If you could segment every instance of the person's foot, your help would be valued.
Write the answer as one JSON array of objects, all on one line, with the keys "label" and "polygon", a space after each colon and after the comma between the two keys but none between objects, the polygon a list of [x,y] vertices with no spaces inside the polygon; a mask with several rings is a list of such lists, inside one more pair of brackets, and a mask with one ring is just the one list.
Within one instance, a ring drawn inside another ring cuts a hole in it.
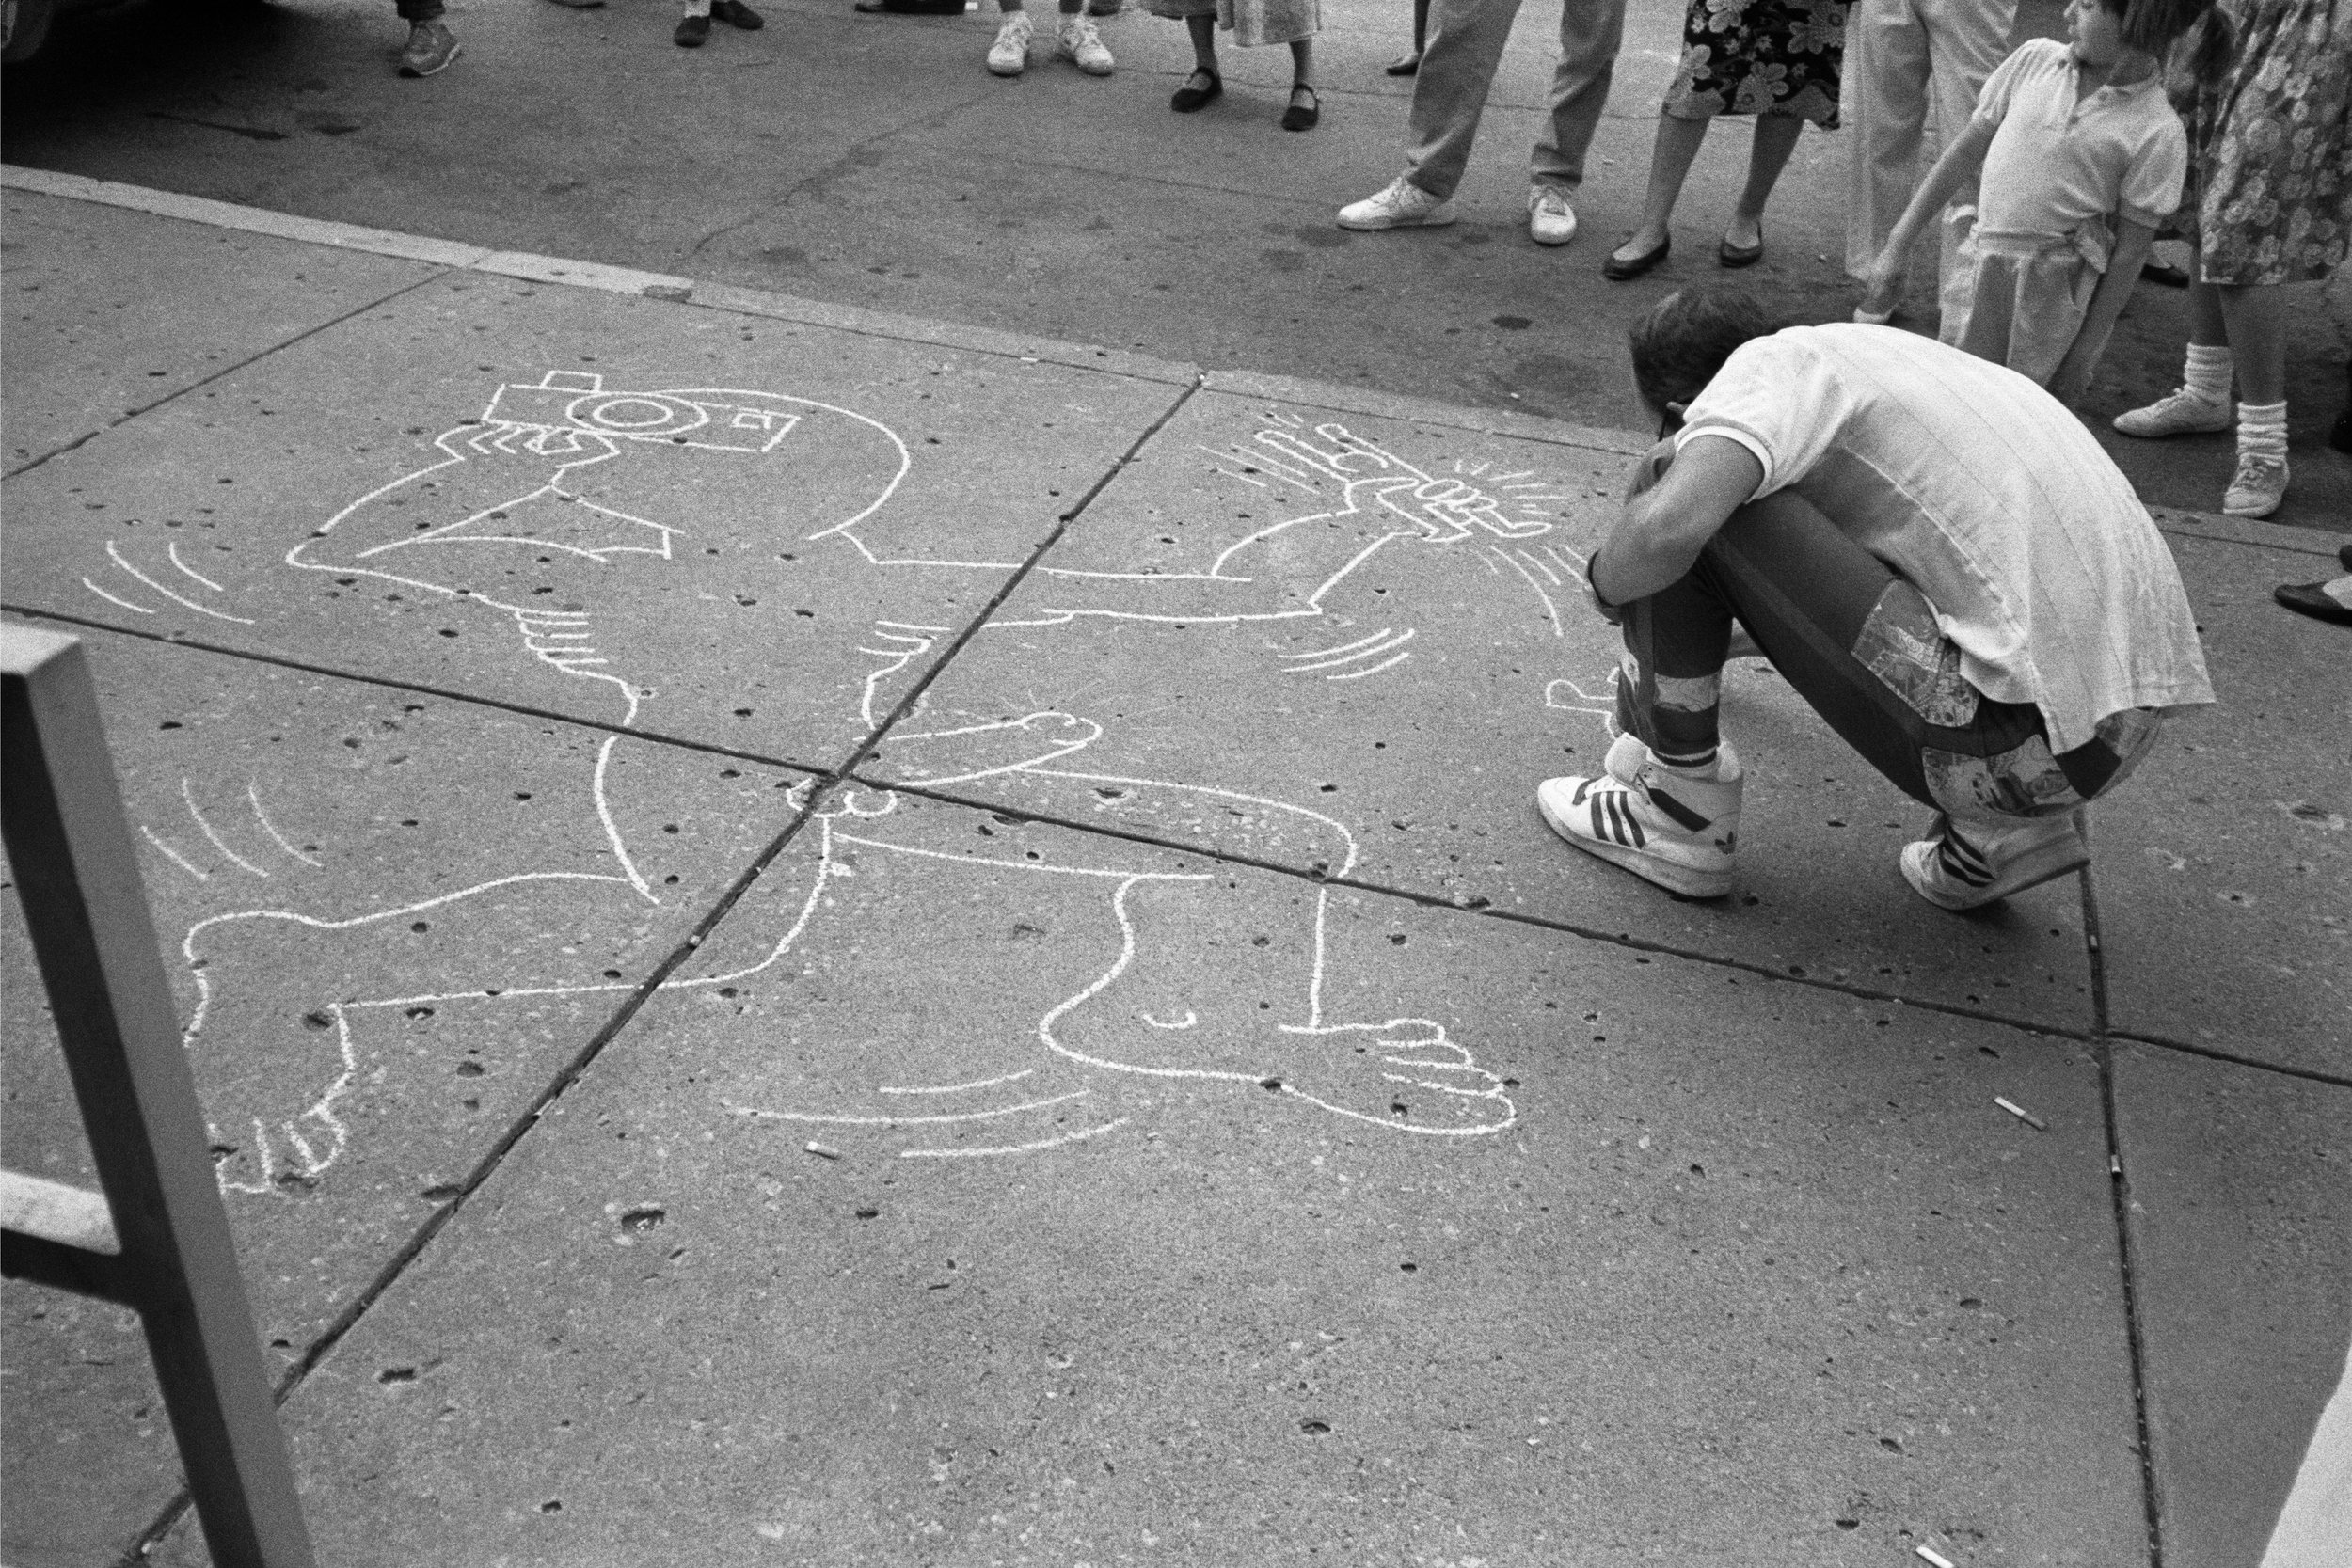
[{"label": "person's foot", "polygon": [[1214,69],[1204,66],[1197,66],[1184,81],[1170,96],[1170,108],[1177,113],[1196,113],[1222,93],[1221,74]]},{"label": "person's foot", "polygon": [[1899,862],[1903,879],[1923,899],[1950,911],[1977,908],[2088,865],[2090,856],[2074,813],[2004,827],[1969,823],[1964,837],[1948,816],[1939,816],[1928,839],[1906,846]]},{"label": "person's foot", "polygon": [[864,14],[962,15],[965,8],[962,0],[853,0],[852,9]]},{"label": "person's foot", "polygon": [[1310,84],[1295,83],[1292,88],[1288,103],[1279,120],[1280,128],[1287,132],[1303,132],[1312,129],[1319,123],[1320,114],[1319,97]]},{"label": "person's foot", "polygon": [[2212,402],[2183,387],[2153,404],[2117,415],[2111,423],[2120,434],[2141,438],[2162,438],[2186,434],[2214,433],[2231,428],[2234,413],[2226,403]]},{"label": "person's foot", "polygon": [[412,24],[409,36],[400,56],[398,73],[403,77],[420,78],[431,76],[445,69],[461,55],[461,46],[450,29],[439,21],[420,21]]},{"label": "person's foot", "polygon": [[1084,8],[1086,16],[1099,18],[1105,18],[1120,15],[1122,8],[1123,0],[1089,0]]},{"label": "person's foot", "polygon": [[1564,245],[1571,241],[1577,230],[1577,218],[1564,190],[1550,186],[1533,186],[1529,192],[1528,202],[1530,238],[1536,244],[1550,246]]},{"label": "person's foot", "polygon": [[1378,230],[1415,226],[1443,226],[1454,222],[1456,215],[1452,200],[1426,192],[1402,176],[1375,195],[1341,209],[1336,219],[1341,228],[1356,230]]},{"label": "person's foot", "polygon": [[1384,69],[1384,73],[1393,77],[1406,77],[1416,75],[1420,67],[1422,55],[1420,50],[1415,50],[1389,63]]},{"label": "person's foot", "polygon": [[1718,264],[1726,269],[1745,268],[1760,261],[1765,251],[1760,221],[1746,219],[1736,215],[1719,243]]},{"label": "person's foot", "polygon": [[992,73],[1006,77],[1018,76],[1025,70],[1029,47],[1033,34],[1033,24],[1025,11],[1015,11],[1005,18],[986,56],[987,68]]},{"label": "person's foot", "polygon": [[1115,69],[1115,61],[1110,52],[1103,42],[1093,23],[1083,15],[1065,15],[1062,19],[1057,37],[1057,56],[1070,58],[1084,73],[1100,76],[1111,74]]},{"label": "person's foot", "polygon": [[1638,232],[1625,242],[1603,261],[1602,274],[1609,280],[1623,281],[1641,277],[1666,260],[1671,250],[1671,235],[1661,236],[1653,245],[1644,245],[1644,235]]},{"label": "person's foot", "polygon": [[[2274,589],[2274,599],[2282,606],[2304,615],[2339,625],[2352,626],[2352,576],[2345,576],[2329,581],[2296,585],[2281,585]],[[2352,546],[2344,551],[2348,566],[2352,566]]]},{"label": "person's foot", "polygon": [[1612,744],[1600,777],[1569,776],[1544,781],[1537,790],[1537,804],[1547,823],[1569,844],[1688,898],[1722,897],[1730,892],[1744,776],[1730,746],[1720,746],[1717,777],[1711,781],[1688,779],[1665,769],[1640,739],[1626,734]]},{"label": "person's foot", "polygon": [[699,48],[707,40],[711,30],[711,19],[709,15],[688,14],[682,17],[674,32],[674,42],[681,48]]},{"label": "person's foot", "polygon": [[2241,452],[2234,476],[2222,499],[2221,510],[2225,515],[2253,518],[2267,517],[2281,505],[2289,480],[2289,467],[2284,458]]},{"label": "person's foot", "polygon": [[764,26],[764,19],[742,0],[712,0],[711,14],[716,20],[725,22],[740,30],[757,30]]}]

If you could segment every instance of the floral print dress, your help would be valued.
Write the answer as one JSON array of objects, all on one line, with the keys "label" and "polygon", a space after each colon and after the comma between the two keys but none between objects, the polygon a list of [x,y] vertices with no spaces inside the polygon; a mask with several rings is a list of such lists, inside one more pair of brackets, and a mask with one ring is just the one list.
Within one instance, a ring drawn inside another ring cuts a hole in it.
[{"label": "floral print dress", "polygon": [[1721,114],[1772,114],[1799,116],[1825,129],[1836,129],[1847,0],[1692,0],[1686,14],[1681,66],[1664,99],[1663,113],[1677,119],[1703,119]]},{"label": "floral print dress", "polygon": [[2352,0],[2252,0],[2233,7],[2239,44],[2231,67],[2218,82],[2199,91],[2185,115],[2191,149],[2189,182],[2177,226],[2199,244],[2200,281],[2234,286],[2324,280],[2344,261],[2352,234]]}]

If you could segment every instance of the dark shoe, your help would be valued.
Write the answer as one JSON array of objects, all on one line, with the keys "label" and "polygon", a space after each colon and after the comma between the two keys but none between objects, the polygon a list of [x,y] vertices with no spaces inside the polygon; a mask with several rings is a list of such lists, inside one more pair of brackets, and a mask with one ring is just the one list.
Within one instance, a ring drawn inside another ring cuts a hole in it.
[{"label": "dark shoe", "polygon": [[[1216,71],[1204,67],[1196,67],[1184,84],[1172,94],[1169,102],[1171,109],[1180,113],[1197,112],[1222,93],[1221,76]],[[1206,86],[1197,87],[1192,85],[1195,78],[1206,78]]]},{"label": "dark shoe", "polygon": [[1622,281],[1635,278],[1653,269],[1666,259],[1671,249],[1671,236],[1652,249],[1630,258],[1621,259],[1613,254],[1605,260],[1601,270],[1604,277],[1611,280]]},{"label": "dark shoe", "polygon": [[2352,543],[2339,546],[2338,555],[2338,560],[2348,573],[2352,573]]},{"label": "dark shoe", "polygon": [[689,15],[681,18],[674,33],[674,41],[678,47],[694,48],[702,46],[709,36],[711,28],[711,17]]},{"label": "dark shoe", "polygon": [[964,0],[854,0],[853,8],[857,12],[868,14],[938,15],[962,15],[965,9]]},{"label": "dark shoe", "polygon": [[1759,223],[1757,243],[1749,246],[1736,246],[1726,239],[1719,243],[1718,261],[1720,266],[1726,269],[1745,268],[1758,262],[1764,254],[1764,245]]},{"label": "dark shoe", "polygon": [[[1303,132],[1312,129],[1318,124],[1320,116],[1319,97],[1311,86],[1301,83],[1293,86],[1290,102],[1279,119],[1280,127],[1287,132]],[[1302,105],[1297,100],[1303,93],[1309,102]]]},{"label": "dark shoe", "polygon": [[1384,68],[1384,73],[1393,77],[1405,77],[1417,75],[1422,55],[1418,49],[1392,61]]},{"label": "dark shoe", "polygon": [[741,30],[758,30],[764,26],[764,19],[741,0],[713,0],[711,13],[716,20],[723,21]]},{"label": "dark shoe", "polygon": [[2321,583],[2297,585],[2282,585],[2274,589],[2274,599],[2283,607],[2316,619],[2340,625],[2352,626],[2352,608],[2339,603],[2324,592]]},{"label": "dark shoe", "polygon": [[2352,453],[2352,407],[2347,407],[2333,423],[2328,439],[2329,446],[2340,451]]},{"label": "dark shoe", "polygon": [[1089,0],[1084,8],[1088,16],[1098,18],[1113,17],[1120,14],[1124,0]]},{"label": "dark shoe", "polygon": [[2185,288],[2192,281],[2185,268],[2171,263],[2150,261],[2143,264],[2140,277],[2153,283],[2171,288]]}]

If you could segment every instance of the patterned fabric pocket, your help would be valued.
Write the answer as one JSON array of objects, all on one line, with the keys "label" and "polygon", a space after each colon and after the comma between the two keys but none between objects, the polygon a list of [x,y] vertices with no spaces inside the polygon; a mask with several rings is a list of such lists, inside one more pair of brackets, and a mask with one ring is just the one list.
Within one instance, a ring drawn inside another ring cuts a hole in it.
[{"label": "patterned fabric pocket", "polygon": [[1964,820],[2031,818],[2061,815],[2086,803],[2058,766],[2044,737],[2036,735],[2005,752],[1981,757],[1929,747],[1921,750],[1922,771],[1934,804],[1949,816]]},{"label": "patterned fabric pocket", "polygon": [[1980,694],[1961,675],[1961,650],[1943,636],[1930,603],[1911,584],[1899,580],[1890,583],[1868,616],[1851,650],[1852,656],[1930,725],[1956,729],[1969,726],[1976,715]]}]

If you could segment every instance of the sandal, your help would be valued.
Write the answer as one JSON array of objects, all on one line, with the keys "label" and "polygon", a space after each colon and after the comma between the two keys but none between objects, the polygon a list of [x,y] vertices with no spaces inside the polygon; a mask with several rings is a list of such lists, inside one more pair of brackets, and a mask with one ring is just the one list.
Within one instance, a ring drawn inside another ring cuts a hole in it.
[{"label": "sandal", "polygon": [[[1282,129],[1291,132],[1303,132],[1314,128],[1320,120],[1319,96],[1309,84],[1295,82],[1291,90],[1291,99],[1279,122]],[[1303,93],[1309,102],[1302,105],[1297,100]]]},{"label": "sandal", "polygon": [[[1191,113],[1199,110],[1222,94],[1221,75],[1215,69],[1197,65],[1184,83],[1170,97],[1170,107],[1177,113]],[[1206,78],[1206,86],[1197,87],[1192,85],[1195,78]]]}]

